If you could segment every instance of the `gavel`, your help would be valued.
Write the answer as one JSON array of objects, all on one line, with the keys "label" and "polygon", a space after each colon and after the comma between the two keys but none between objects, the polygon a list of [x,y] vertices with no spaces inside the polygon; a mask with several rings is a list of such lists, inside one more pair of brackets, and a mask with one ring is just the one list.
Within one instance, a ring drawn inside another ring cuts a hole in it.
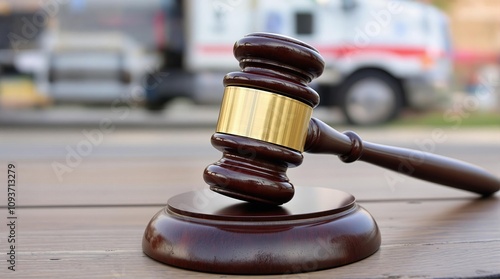
[{"label": "gavel", "polygon": [[[500,182],[497,178],[480,168],[463,162],[423,152],[365,142],[354,132],[340,133],[312,116],[313,108],[319,104],[319,95],[307,84],[323,73],[324,61],[316,49],[295,39],[279,35],[264,33],[253,33],[236,42],[233,52],[243,70],[227,74],[224,78],[225,89],[216,130],[211,139],[212,145],[223,153],[222,158],[205,169],[203,177],[213,191],[223,195],[206,195],[206,189],[186,192],[170,198],[165,206],[151,220],[146,227],[142,244],[144,253],[155,260],[178,267],[200,271],[233,274],[284,274],[313,271],[340,266],[359,261],[375,253],[381,245],[381,235],[375,220],[349,193],[322,187],[294,187],[285,174],[289,167],[299,166],[303,160],[303,152],[335,154],[345,163],[361,160],[415,177],[484,195],[490,195],[499,190]],[[298,196],[292,199],[296,190]]]},{"label": "gavel", "polygon": [[468,163],[445,157],[415,150],[388,146],[363,141],[357,134],[351,131],[340,133],[323,122],[311,117],[313,110],[319,103],[319,96],[308,84],[323,73],[325,62],[316,49],[298,40],[280,35],[265,33],[254,33],[246,36],[235,43],[233,51],[242,71],[227,74],[224,78],[225,89],[216,130],[211,139],[212,145],[224,154],[222,158],[205,169],[203,178],[213,191],[234,198],[249,202],[276,205],[281,205],[291,200],[294,195],[294,188],[286,174],[287,168],[299,166],[303,160],[302,152],[315,153],[323,153],[337,155],[344,163],[350,163],[358,160],[363,161],[420,179],[476,193],[485,196],[491,195],[500,189],[500,180],[483,169]]}]

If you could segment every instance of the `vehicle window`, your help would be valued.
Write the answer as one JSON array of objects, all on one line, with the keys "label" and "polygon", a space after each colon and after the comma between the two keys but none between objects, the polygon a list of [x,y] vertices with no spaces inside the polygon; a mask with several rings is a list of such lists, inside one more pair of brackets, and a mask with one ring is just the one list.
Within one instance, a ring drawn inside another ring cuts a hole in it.
[{"label": "vehicle window", "polygon": [[309,35],[313,33],[313,17],[312,13],[308,12],[299,12],[295,14],[296,29],[295,32],[298,35]]}]

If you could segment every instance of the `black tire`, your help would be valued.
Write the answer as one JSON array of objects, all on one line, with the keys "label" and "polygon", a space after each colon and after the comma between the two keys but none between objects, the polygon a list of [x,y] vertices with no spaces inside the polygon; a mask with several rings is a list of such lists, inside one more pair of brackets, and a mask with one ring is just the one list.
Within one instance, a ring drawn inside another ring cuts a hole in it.
[{"label": "black tire", "polygon": [[375,70],[366,70],[354,74],[346,80],[340,89],[340,105],[343,113],[348,123],[361,126],[370,126],[382,124],[392,120],[398,116],[402,108],[403,92],[399,82],[394,78],[384,72]]},{"label": "black tire", "polygon": [[156,113],[160,112],[164,109],[166,105],[170,100],[168,99],[161,99],[163,100],[158,100],[152,101],[150,100],[146,101],[144,105],[147,110],[151,112]]}]

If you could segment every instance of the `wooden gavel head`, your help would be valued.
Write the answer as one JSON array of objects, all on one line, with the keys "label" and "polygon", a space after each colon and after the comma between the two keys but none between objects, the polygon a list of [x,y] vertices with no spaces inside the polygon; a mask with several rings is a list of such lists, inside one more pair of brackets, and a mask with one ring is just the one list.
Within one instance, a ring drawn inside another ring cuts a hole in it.
[{"label": "wooden gavel head", "polygon": [[210,189],[218,193],[245,201],[279,205],[288,202],[294,196],[294,188],[286,174],[287,167],[299,166],[302,162],[305,142],[312,111],[319,103],[319,95],[307,84],[323,73],[324,61],[316,49],[300,41],[285,36],[263,33],[255,33],[244,37],[234,44],[234,55],[239,62],[242,71],[229,73],[224,78],[225,90],[216,131],[211,140],[213,146],[224,154],[218,162],[208,166],[204,173],[204,180],[210,185]]},{"label": "wooden gavel head", "polygon": [[257,33],[246,36],[235,44],[234,51],[235,57],[239,60],[242,71],[228,74],[224,79],[225,91],[216,132],[212,137],[212,145],[223,153],[223,157],[217,162],[207,167],[204,173],[204,178],[212,190],[231,197],[247,201],[279,205],[288,202],[294,195],[294,189],[286,175],[287,168],[300,165],[303,159],[302,152],[331,154],[336,155],[344,162],[348,163],[360,160],[417,178],[486,196],[491,195],[500,190],[500,179],[480,168],[467,163],[433,154],[408,149],[386,146],[362,141],[360,137],[353,132],[340,133],[319,120],[311,117],[313,108],[319,104],[319,95],[306,85],[322,73],[324,62],[317,50],[299,41],[287,37],[262,33]]}]

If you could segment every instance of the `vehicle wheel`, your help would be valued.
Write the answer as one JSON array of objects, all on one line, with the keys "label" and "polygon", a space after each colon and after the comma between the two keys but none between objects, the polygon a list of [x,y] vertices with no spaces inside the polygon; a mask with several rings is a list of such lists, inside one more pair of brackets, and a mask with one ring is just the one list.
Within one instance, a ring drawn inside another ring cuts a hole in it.
[{"label": "vehicle wheel", "polygon": [[146,101],[145,106],[146,109],[151,112],[160,112],[164,109],[165,105],[171,100],[163,99],[162,100],[148,101]]},{"label": "vehicle wheel", "polygon": [[374,70],[364,71],[355,74],[349,78],[340,89],[341,99],[341,108],[347,120],[350,124],[366,126],[381,124],[389,121],[395,118],[399,113],[402,106],[402,90],[397,80],[390,76],[382,72]]}]

